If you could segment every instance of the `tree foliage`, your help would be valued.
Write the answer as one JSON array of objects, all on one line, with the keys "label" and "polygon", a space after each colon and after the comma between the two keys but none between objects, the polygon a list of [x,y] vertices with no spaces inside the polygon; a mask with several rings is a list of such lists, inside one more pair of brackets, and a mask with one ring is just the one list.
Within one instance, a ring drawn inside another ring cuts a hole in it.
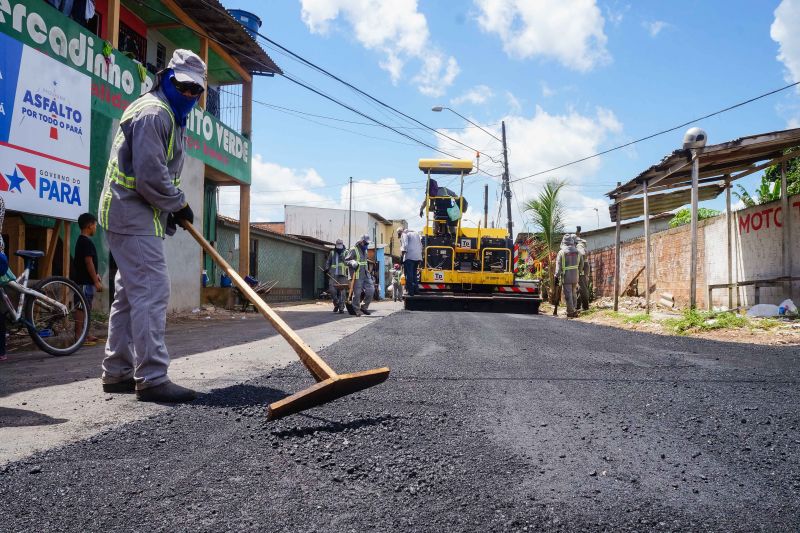
[{"label": "tree foliage", "polygon": [[[689,224],[691,221],[691,209],[687,207],[676,212],[674,217],[670,220],[669,225],[670,228],[674,228],[683,225]],[[720,211],[707,208],[698,208],[698,220],[701,220],[714,217],[720,214]]]},{"label": "tree foliage", "polygon": [[[733,193],[735,197],[743,203],[745,207],[749,207],[774,201],[780,199],[781,165],[777,164],[767,168],[762,176],[761,181],[755,192],[755,196],[751,195],[742,185],[737,184],[737,191]],[[787,192],[789,196],[793,195],[800,194],[800,157],[786,161]],[[797,150],[796,148],[785,152],[787,154]]]},{"label": "tree foliage", "polygon": [[[539,260],[550,265],[558,248],[562,236],[565,230],[564,219],[565,207],[559,196],[560,192],[566,185],[566,181],[550,179],[545,184],[536,197],[525,202],[523,210],[530,215],[537,237],[544,245],[541,250]],[[551,271],[548,276],[551,293],[554,286],[554,278]]]}]

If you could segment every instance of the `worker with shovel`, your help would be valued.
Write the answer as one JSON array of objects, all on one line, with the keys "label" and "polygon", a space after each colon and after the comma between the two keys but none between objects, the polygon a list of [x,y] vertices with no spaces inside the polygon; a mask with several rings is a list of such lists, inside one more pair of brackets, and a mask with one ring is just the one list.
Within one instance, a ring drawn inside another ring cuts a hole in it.
[{"label": "worker with shovel", "polygon": [[[371,313],[368,308],[373,298],[375,286],[372,277],[368,271],[367,249],[371,238],[365,233],[360,239],[348,252],[345,258],[350,269],[351,275],[354,281],[353,286],[353,291],[350,296],[351,302],[355,309],[356,316],[361,316],[361,314],[370,315]],[[363,301],[362,300],[362,291],[364,292]]]},{"label": "worker with shovel", "polygon": [[347,274],[347,265],[345,261],[345,248],[342,239],[337,239],[335,246],[326,259],[324,270],[329,277],[329,289],[333,302],[334,307],[333,312],[343,314],[345,306],[346,290],[337,288],[347,284],[348,279]]},{"label": "worker with shovel", "polygon": [[99,208],[100,224],[105,230],[109,247],[118,267],[115,282],[115,294],[109,318],[109,328],[103,363],[102,385],[105,392],[135,392],[139,401],[175,403],[191,401],[197,396],[194,391],[172,383],[167,375],[170,359],[164,340],[170,285],[164,250],[164,236],[174,234],[177,221],[193,222],[193,213],[179,184],[185,153],[186,119],[206,87],[206,64],[190,50],[177,49],[166,68],[159,73],[153,89],[130,104],[123,114],[112,146]]}]

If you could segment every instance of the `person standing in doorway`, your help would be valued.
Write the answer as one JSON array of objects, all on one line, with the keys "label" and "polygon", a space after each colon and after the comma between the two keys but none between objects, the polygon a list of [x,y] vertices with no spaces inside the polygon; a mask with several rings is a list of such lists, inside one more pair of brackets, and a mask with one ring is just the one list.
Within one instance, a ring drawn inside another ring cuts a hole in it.
[{"label": "person standing in doorway", "polygon": [[418,289],[417,270],[422,260],[422,246],[421,237],[418,232],[407,229],[400,228],[396,231],[401,242],[401,250],[406,281],[405,292],[408,296],[416,296]]},{"label": "person standing in doorway", "polygon": [[91,314],[95,292],[103,292],[102,280],[97,271],[98,267],[98,260],[96,248],[91,238],[96,234],[97,219],[92,213],[84,213],[78,217],[78,224],[81,232],[76,242],[70,279],[77,284],[83,295],[86,302],[86,318],[82,310],[76,310],[75,335],[79,338],[84,320],[89,320],[89,333],[86,338],[84,344],[93,346],[99,339],[91,334]]},{"label": "person standing in doorway", "polygon": [[174,403],[193,401],[196,395],[195,391],[172,383],[167,373],[170,362],[164,339],[170,287],[164,248],[165,235],[174,233],[178,222],[193,223],[194,215],[180,186],[180,176],[185,156],[186,120],[206,87],[206,65],[196,54],[188,50],[178,49],[174,53],[166,69],[159,72],[153,89],[130,104],[123,113],[112,147],[99,207],[99,223],[105,229],[109,247],[118,267],[115,279],[115,297],[111,309],[102,378],[103,390],[107,392],[135,392],[139,401]]},{"label": "person standing in doorway", "polygon": [[337,285],[348,284],[347,271],[347,265],[345,261],[345,248],[342,239],[337,239],[334,249],[330,252],[326,260],[324,271],[329,276],[329,289],[333,302],[334,307],[333,313],[344,313],[346,291],[342,289],[338,289]]}]

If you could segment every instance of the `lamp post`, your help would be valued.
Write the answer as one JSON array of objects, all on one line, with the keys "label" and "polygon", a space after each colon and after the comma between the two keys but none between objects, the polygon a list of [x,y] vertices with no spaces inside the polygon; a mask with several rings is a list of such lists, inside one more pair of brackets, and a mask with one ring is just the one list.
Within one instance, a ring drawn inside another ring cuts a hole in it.
[{"label": "lamp post", "polygon": [[514,239],[513,230],[513,225],[511,209],[511,194],[508,166],[507,147],[505,127],[505,121],[501,122],[502,139],[498,137],[448,106],[434,106],[431,111],[440,112],[446,109],[482,131],[502,143],[503,151],[503,173],[502,178],[504,194],[506,201],[509,239]]},{"label": "lamp post", "polygon": [[595,210],[597,218],[597,229],[601,228],[600,227],[599,212],[599,208],[592,208]]}]

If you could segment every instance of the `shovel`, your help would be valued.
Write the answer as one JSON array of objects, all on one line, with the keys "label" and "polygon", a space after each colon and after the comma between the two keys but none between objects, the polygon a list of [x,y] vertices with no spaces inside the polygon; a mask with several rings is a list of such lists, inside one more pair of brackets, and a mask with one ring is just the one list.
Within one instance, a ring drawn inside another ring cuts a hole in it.
[{"label": "shovel", "polygon": [[349,288],[348,297],[345,303],[347,310],[350,315],[356,316],[357,314],[356,310],[352,303],[353,298],[353,294],[355,279],[355,272],[350,281]]},{"label": "shovel", "polygon": [[334,400],[384,382],[388,377],[390,369],[386,367],[348,374],[338,374],[279,317],[253,290],[192,225],[181,219],[178,224],[189,233],[226,273],[237,287],[292,347],[302,362],[318,382],[314,385],[269,405],[267,420],[275,420]]}]

